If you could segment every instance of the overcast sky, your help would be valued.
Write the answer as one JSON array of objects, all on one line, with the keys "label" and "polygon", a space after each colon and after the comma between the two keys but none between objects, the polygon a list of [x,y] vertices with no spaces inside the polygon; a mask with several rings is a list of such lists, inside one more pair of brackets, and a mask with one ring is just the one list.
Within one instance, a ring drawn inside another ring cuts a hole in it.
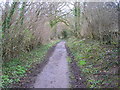
[{"label": "overcast sky", "polygon": [[40,1],[49,2],[47,1],[52,2],[76,2],[74,1],[81,2],[83,1],[88,2],[113,2],[118,1],[120,0],[0,0],[0,2],[4,2],[9,1],[9,2],[14,1],[28,1],[32,2],[33,1],[33,2],[37,1],[38,2]]}]

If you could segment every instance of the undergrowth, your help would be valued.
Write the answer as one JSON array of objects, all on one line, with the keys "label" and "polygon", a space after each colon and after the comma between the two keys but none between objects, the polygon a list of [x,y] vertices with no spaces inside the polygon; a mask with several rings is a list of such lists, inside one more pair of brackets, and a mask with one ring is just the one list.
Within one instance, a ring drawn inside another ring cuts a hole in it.
[{"label": "undergrowth", "polygon": [[112,87],[117,87],[118,81],[117,73],[118,67],[117,56],[117,52],[118,52],[116,48],[110,47],[106,45],[106,46],[102,44],[98,41],[91,40],[87,40],[83,39],[84,40],[79,40],[75,38],[71,38],[67,40],[67,45],[70,49],[70,50],[72,53],[78,66],[79,66],[83,76],[85,77],[87,81],[85,82],[84,83],[88,86],[86,87],[93,88],[102,88],[109,87],[107,88]]},{"label": "undergrowth", "polygon": [[25,76],[25,74],[29,68],[33,67],[35,64],[42,62],[42,60],[44,60],[43,58],[46,54],[49,48],[56,44],[59,40],[55,41],[53,41],[47,44],[39,46],[35,49],[30,52],[26,53],[21,53],[21,55],[17,58],[15,58],[9,61],[10,62],[3,63],[2,68],[3,75],[1,76],[2,80],[1,85],[0,83],[0,87],[4,88],[8,87],[12,84],[18,82],[19,82],[21,77]]}]

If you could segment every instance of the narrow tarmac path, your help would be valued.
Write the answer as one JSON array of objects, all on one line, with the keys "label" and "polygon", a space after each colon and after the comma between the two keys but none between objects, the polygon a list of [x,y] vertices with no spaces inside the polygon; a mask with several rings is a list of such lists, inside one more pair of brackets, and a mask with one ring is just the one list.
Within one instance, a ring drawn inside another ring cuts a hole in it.
[{"label": "narrow tarmac path", "polygon": [[70,81],[69,76],[69,72],[67,58],[67,52],[65,46],[65,42],[63,41],[59,43],[56,45],[56,46],[52,56],[49,58],[49,60],[48,64],[44,67],[43,71],[39,74],[38,75],[34,84],[34,88],[69,88],[70,85],[69,84]]}]

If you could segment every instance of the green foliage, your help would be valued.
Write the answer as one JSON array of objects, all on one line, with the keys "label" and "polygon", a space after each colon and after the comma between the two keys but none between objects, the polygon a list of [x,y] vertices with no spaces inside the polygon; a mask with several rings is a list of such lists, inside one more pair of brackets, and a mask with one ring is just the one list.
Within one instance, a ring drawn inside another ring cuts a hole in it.
[{"label": "green foliage", "polygon": [[10,22],[12,18],[13,13],[14,14],[16,7],[18,3],[19,2],[13,2],[10,10],[4,21],[3,20],[2,29],[5,33],[6,31],[4,30],[10,28]]},{"label": "green foliage", "polygon": [[94,80],[90,79],[91,80],[87,80],[91,83],[90,88],[101,88],[97,85],[103,81],[101,80],[96,80],[92,79]]},{"label": "green foliage", "polygon": [[[102,75],[104,76],[103,78],[101,74],[100,76],[96,76],[93,74],[98,74],[102,72],[104,73],[106,72],[110,72],[107,70],[117,64],[115,64],[116,61],[114,60],[117,55],[118,54],[111,54],[111,56],[113,59],[113,61],[112,62],[108,61],[105,57],[106,55],[106,51],[110,51],[109,48],[103,48],[103,46],[100,42],[91,40],[87,40],[83,39],[84,40],[79,40],[75,38],[71,37],[73,38],[71,38],[67,40],[67,44],[70,49],[72,53],[73,54],[78,66],[79,66],[82,73],[85,77],[87,81],[87,86],[91,88],[97,88],[104,87],[105,83],[109,83],[107,82],[108,80],[112,82],[115,81],[117,81],[117,78],[106,75]],[[110,52],[117,52],[116,49],[114,49]],[[111,83],[114,84],[115,86],[115,83]]]},{"label": "green foliage", "polygon": [[78,16],[80,15],[80,8],[79,7],[75,7],[73,10],[73,15]]},{"label": "green foliage", "polygon": [[23,75],[24,74],[26,69],[24,69],[26,68],[19,65],[16,67],[16,72],[14,72],[18,75]]},{"label": "green foliage", "polygon": [[14,81],[11,79],[10,80],[8,75],[3,75],[1,76],[2,78],[2,83],[1,87],[6,86],[4,85],[8,85]]},{"label": "green foliage", "polygon": [[[19,53],[24,52],[26,52],[31,50],[34,48],[30,48],[34,46],[35,48],[36,44],[35,42],[34,44],[35,38],[33,34],[30,30],[26,29],[26,26],[24,25],[20,25],[23,23],[24,15],[25,12],[24,11],[26,4],[26,2],[23,2],[21,8],[23,10],[19,11],[18,11],[19,7],[19,2],[12,2],[10,8],[10,10],[9,8],[7,12],[6,10],[5,19],[3,20],[2,27],[2,37],[3,41],[2,45],[4,46],[3,49],[3,60],[5,61],[9,61],[9,60],[18,56],[19,56]],[[14,17],[14,20],[13,17],[15,12],[17,12],[17,11],[20,12],[20,18],[19,15]],[[13,20],[11,24],[11,22],[12,18]]]},{"label": "green foliage", "polygon": [[10,84],[14,83],[19,81],[21,77],[23,77],[30,67],[31,69],[32,67],[32,66],[38,63],[40,63],[43,61],[41,60],[45,60],[43,58],[47,52],[49,48],[53,46],[55,43],[59,42],[59,40],[55,41],[53,41],[45,45],[40,46],[28,53],[21,53],[19,57],[17,58],[15,58],[11,60],[8,62],[3,63],[3,75],[1,76],[2,78],[2,87],[9,87]]},{"label": "green foliage", "polygon": [[[4,42],[1,44],[4,46],[3,49],[3,54],[4,52],[3,57],[4,57],[3,60],[7,61],[19,55],[19,53],[23,52],[27,52],[32,50],[33,48],[32,49],[33,46],[36,47],[35,42],[34,44],[35,38],[35,37],[31,31],[27,29],[23,30],[24,31],[16,30],[15,27],[13,27],[12,29],[11,27],[11,31],[9,28],[9,33],[5,34],[7,33],[3,33],[1,34],[5,37],[3,37]],[[19,26],[17,29],[20,28]]]},{"label": "green foliage", "polygon": [[57,24],[59,22],[56,20],[50,20],[50,24],[51,28]]},{"label": "green foliage", "polygon": [[77,63],[80,65],[81,65],[81,66],[86,64],[86,61],[85,60],[81,60]]},{"label": "green foliage", "polygon": [[68,26],[69,25],[67,20],[61,17],[56,17],[55,19],[51,20],[50,19],[50,24],[51,28],[57,24],[59,22],[63,22],[64,23]]},{"label": "green foliage", "polygon": [[65,31],[62,31],[62,35],[64,39],[67,38],[67,31],[63,30]]},{"label": "green foliage", "polygon": [[67,61],[70,63],[71,62],[71,58],[69,57],[67,57]]}]

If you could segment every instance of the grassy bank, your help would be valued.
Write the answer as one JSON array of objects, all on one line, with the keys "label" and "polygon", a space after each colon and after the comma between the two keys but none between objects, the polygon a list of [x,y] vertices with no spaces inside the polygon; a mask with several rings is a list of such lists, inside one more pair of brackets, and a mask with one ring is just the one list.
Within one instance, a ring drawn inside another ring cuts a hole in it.
[{"label": "grassy bank", "polygon": [[2,69],[3,71],[2,80],[1,87],[9,87],[9,85],[14,83],[19,82],[20,78],[24,76],[25,76],[26,72],[28,72],[28,68],[29,69],[35,65],[42,62],[44,59],[43,59],[47,52],[49,48],[56,44],[56,43],[60,41],[58,40],[56,41],[51,41],[51,42],[44,45],[39,46],[35,49],[30,52],[26,53],[21,53],[21,55],[17,58],[15,58],[10,61],[6,63],[3,63]]},{"label": "grassy bank", "polygon": [[112,46],[100,44],[100,42],[91,40],[87,40],[83,39],[84,40],[79,40],[74,38],[73,40],[73,38],[68,40],[67,41],[67,45],[70,49],[70,50],[72,53],[78,66],[81,71],[82,75],[83,76],[85,77],[87,81],[83,83],[88,86],[86,87],[91,88],[98,88],[113,87],[117,87],[118,82],[117,73],[118,68],[117,57],[117,52],[118,52],[116,48]]}]

